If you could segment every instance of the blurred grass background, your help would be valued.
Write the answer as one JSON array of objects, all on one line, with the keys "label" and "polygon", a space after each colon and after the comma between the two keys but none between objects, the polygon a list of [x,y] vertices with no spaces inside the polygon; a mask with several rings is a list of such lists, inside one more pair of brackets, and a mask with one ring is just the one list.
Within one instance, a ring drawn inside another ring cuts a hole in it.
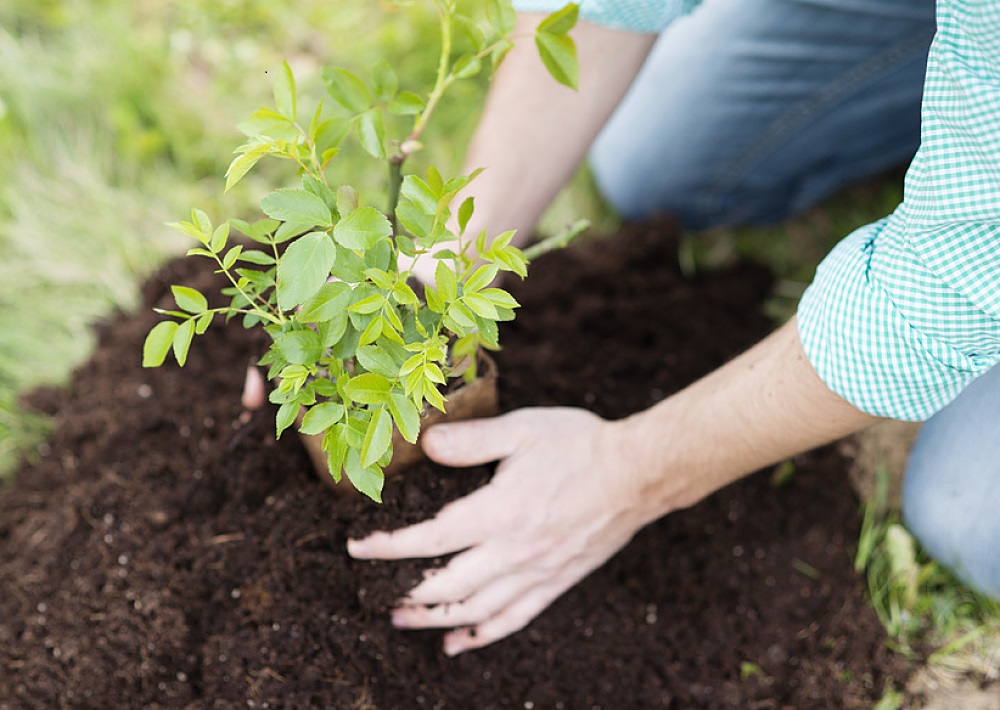
[{"label": "blurred grass background", "polygon": [[[260,169],[228,195],[223,195],[223,174],[241,137],[235,126],[255,109],[271,101],[272,75],[284,58],[292,65],[302,96],[320,97],[319,69],[333,63],[366,74],[377,56],[386,56],[399,69],[404,87],[433,72],[436,50],[436,23],[432,3],[414,3],[404,9],[387,0],[285,1],[272,0],[6,0],[0,7],[0,304],[0,478],[12,470],[20,456],[32,457],[47,435],[47,421],[18,407],[18,395],[37,385],[71,385],[70,372],[88,356],[93,344],[92,323],[113,312],[137,307],[140,282],[158,265],[189,245],[163,223],[184,218],[195,204],[216,219],[257,214],[254,197],[290,177],[280,169]],[[683,266],[693,272],[745,256],[768,264],[779,278],[769,309],[777,319],[789,316],[821,257],[850,230],[889,213],[901,198],[902,172],[852,189],[790,223],[767,229],[723,230],[686,239],[680,254]],[[426,140],[438,166],[456,170],[485,93],[483,81],[459,83],[437,115]],[[558,200],[541,226],[543,233],[580,217],[590,218],[597,233],[613,232],[617,219],[602,204],[584,171]],[[359,188],[382,180],[367,165],[346,155],[337,160]],[[979,624],[1000,636],[988,613]]]}]

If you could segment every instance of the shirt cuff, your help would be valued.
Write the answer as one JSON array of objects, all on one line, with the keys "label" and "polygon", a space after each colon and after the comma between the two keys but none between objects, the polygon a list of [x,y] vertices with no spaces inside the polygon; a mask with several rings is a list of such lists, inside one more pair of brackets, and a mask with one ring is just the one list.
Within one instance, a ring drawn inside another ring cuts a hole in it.
[{"label": "shirt cuff", "polygon": [[[893,216],[859,229],[841,242],[820,265],[815,278],[797,308],[799,334],[805,353],[821,379],[830,389],[860,409],[873,415],[911,421],[924,421],[952,401],[972,381],[997,363],[996,341],[997,323],[974,307],[964,309],[962,318],[950,318],[941,305],[955,311],[954,304],[940,296],[947,291],[931,271],[920,272],[919,264],[906,260],[906,254],[891,247],[906,242],[891,235],[899,231]],[[958,343],[973,327],[967,321],[970,313],[979,319],[976,329],[981,331],[982,323],[992,327],[993,350],[962,347]],[[908,272],[905,279],[895,278],[905,270],[898,264],[902,259]],[[924,324],[938,323],[937,333]],[[943,337],[950,327],[953,337]],[[877,245],[882,251],[873,259]],[[879,237],[890,245],[883,248]]]},{"label": "shirt cuff", "polygon": [[[701,0],[582,0],[578,3],[580,7],[580,18],[592,23],[614,29],[646,33],[659,33],[676,18],[691,11]],[[513,5],[518,12],[552,13],[567,5],[566,0],[514,0]]]}]

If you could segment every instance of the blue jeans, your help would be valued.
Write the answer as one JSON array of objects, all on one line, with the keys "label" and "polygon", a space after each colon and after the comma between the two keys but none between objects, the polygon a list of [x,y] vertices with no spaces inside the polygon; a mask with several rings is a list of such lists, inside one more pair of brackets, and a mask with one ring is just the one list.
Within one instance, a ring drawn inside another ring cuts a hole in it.
[{"label": "blue jeans", "polygon": [[[626,218],[641,218],[660,213],[676,215],[688,229],[779,221],[819,202],[839,188],[909,161],[919,145],[919,114],[927,52],[935,29],[934,0],[706,0],[689,15],[673,23],[659,38],[638,77],[594,145],[590,158],[596,181],[607,198]],[[1000,370],[984,375],[925,425],[913,451],[904,484],[903,518],[928,550],[972,585],[1000,598]]]}]

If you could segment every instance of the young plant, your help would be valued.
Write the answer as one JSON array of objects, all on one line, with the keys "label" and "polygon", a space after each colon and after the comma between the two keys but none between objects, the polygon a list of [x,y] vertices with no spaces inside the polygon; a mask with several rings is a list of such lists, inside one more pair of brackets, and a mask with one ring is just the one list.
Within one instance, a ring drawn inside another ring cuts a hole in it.
[{"label": "young plant", "polygon": [[[240,316],[245,328],[263,327],[272,341],[261,361],[277,384],[269,399],[278,406],[276,427],[278,436],[298,419],[302,434],[321,435],[330,473],[339,483],[343,471],[358,490],[380,502],[385,467],[391,459],[394,425],[408,442],[416,443],[426,406],[444,411],[447,400],[441,388],[454,377],[475,378],[478,349],[498,347],[498,322],[511,320],[519,303],[506,291],[491,285],[502,270],[526,276],[527,257],[511,244],[512,231],[496,235],[465,233],[475,205],[470,197],[453,207],[457,195],[479,173],[446,178],[432,165],[423,176],[403,172],[408,157],[421,148],[425,128],[450,85],[496,67],[512,46],[514,15],[508,0],[486,0],[486,24],[460,12],[455,0],[434,0],[440,24],[440,55],[432,87],[425,95],[400,89],[396,71],[382,58],[375,63],[368,82],[342,68],[326,68],[322,76],[337,113],[329,116],[321,100],[307,122],[302,121],[294,77],[286,62],[274,86],[274,108],[259,108],[241,128],[250,136],[226,174],[226,190],[234,186],[266,155],[294,163],[302,184],[269,192],[259,203],[266,218],[253,222],[233,219],[216,226],[203,211],[194,208],[191,219],[171,225],[199,243],[187,255],[212,259],[230,284],[223,292],[229,304],[211,309],[205,295],[187,286],[171,287],[178,310],[158,311],[176,319],[157,323],[144,341],[143,366],[160,366],[170,350],[183,367],[194,335],[204,333],[217,315]],[[534,37],[543,62],[557,81],[575,87],[577,71],[574,44],[567,33],[576,22],[577,6],[571,3],[542,22]],[[329,176],[343,141],[352,133],[369,157],[386,165],[385,214],[342,178]],[[419,290],[409,278],[413,263],[430,257],[437,260],[434,281]],[[388,135],[389,116],[410,117],[410,131],[398,139]],[[456,56],[453,49],[458,31],[473,50]],[[231,227],[253,242],[230,243]],[[567,239],[558,235],[540,250]]]}]

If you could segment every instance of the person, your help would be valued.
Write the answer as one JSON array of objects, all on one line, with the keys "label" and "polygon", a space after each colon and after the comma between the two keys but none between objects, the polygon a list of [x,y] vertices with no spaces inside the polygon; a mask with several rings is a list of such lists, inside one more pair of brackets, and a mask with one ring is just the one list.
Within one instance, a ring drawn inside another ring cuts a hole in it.
[{"label": "person", "polygon": [[[673,396],[618,422],[575,408],[526,408],[485,420],[433,427],[422,438],[431,459],[453,467],[500,461],[493,481],[423,523],[347,542],[349,555],[371,559],[430,558],[457,552],[446,566],[429,573],[390,613],[398,628],[445,628],[444,651],[451,655],[492,643],[523,628],[560,595],[614,554],[646,523],[689,505],[754,470],[857,431],[884,417],[926,422],[912,453],[904,485],[903,518],[929,551],[982,591],[1000,597],[1000,281],[1000,2],[994,0],[866,0],[581,0],[581,22],[573,31],[581,67],[579,92],[554,87],[528,42],[513,51],[496,77],[466,159],[469,167],[490,166],[471,187],[478,208],[471,228],[516,229],[523,238],[587,154],[602,192],[627,217],[675,214],[688,229],[779,220],[814,204],[837,188],[911,159],[902,204],[890,215],[847,236],[822,262],[793,319],[738,358]],[[525,34],[561,1],[521,0],[517,34]]]}]

